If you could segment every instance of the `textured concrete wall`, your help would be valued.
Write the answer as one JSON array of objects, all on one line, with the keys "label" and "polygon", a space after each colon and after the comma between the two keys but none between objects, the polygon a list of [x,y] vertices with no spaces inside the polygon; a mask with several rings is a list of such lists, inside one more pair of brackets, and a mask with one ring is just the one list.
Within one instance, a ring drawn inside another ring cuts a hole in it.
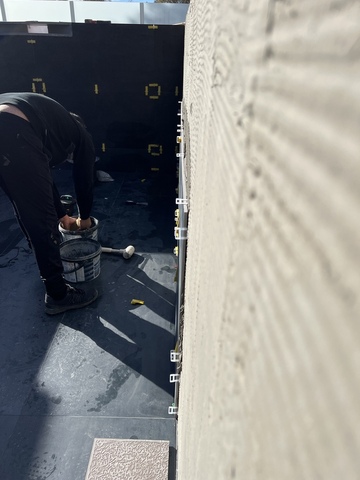
[{"label": "textured concrete wall", "polygon": [[184,103],[186,126],[186,158],[190,198],[190,209],[183,347],[183,363],[180,388],[178,443],[178,480],[240,479],[245,480],[359,480],[360,476],[360,51],[360,1],[349,0],[192,0],[187,17]]}]

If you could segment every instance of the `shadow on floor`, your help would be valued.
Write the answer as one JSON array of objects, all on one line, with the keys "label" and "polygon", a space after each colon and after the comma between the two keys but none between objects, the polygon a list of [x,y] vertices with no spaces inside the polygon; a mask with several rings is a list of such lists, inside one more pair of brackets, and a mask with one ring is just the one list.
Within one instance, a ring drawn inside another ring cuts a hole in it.
[{"label": "shadow on floor", "polygon": [[[99,237],[101,242],[108,242],[107,246],[121,249],[132,242],[137,252],[128,262],[116,256],[101,256],[101,276],[92,282],[99,289],[100,297],[93,305],[52,318],[45,315],[43,308],[44,289],[39,278],[35,260],[14,218],[11,205],[0,190],[0,300],[2,312],[0,319],[1,333],[0,342],[0,480],[84,479],[94,438],[129,438],[170,440],[170,479],[175,478],[175,419],[166,412],[173,399],[173,389],[168,376],[174,371],[169,361],[169,351],[174,348],[174,319],[176,259],[172,252],[174,246],[173,225],[174,195],[167,186],[162,191],[160,179],[142,178],[138,175],[114,172],[114,182],[98,185],[95,190],[94,216],[100,220]],[[56,172],[60,178],[59,189],[61,194],[71,193],[69,170]],[[148,206],[128,206],[125,201],[129,198],[147,202]],[[144,305],[131,305],[132,298],[143,299]]]}]

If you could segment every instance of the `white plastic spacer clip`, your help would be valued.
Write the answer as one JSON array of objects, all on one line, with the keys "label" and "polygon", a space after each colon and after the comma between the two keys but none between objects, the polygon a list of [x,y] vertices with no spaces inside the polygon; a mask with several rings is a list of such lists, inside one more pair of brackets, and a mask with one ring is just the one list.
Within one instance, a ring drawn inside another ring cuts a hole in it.
[{"label": "white plastic spacer clip", "polygon": [[175,383],[180,382],[180,374],[170,374],[170,383]]},{"label": "white plastic spacer clip", "polygon": [[175,227],[174,230],[174,236],[176,240],[186,240],[187,238],[187,228]]},{"label": "white plastic spacer clip", "polygon": [[173,415],[178,413],[178,407],[176,406],[169,406],[168,409],[168,414]]},{"label": "white plastic spacer clip", "polygon": [[170,361],[173,362],[179,362],[180,360],[180,353],[173,350],[171,350],[170,353]]},{"label": "white plastic spacer clip", "polygon": [[175,203],[178,205],[187,205],[188,203],[188,199],[184,198],[176,198]]}]

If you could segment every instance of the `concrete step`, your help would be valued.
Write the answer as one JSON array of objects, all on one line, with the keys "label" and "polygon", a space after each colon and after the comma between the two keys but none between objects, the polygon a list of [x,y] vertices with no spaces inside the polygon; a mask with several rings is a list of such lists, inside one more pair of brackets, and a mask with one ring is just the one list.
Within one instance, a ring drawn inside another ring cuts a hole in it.
[{"label": "concrete step", "polygon": [[113,439],[95,438],[94,440],[86,477],[87,480],[168,480],[169,446],[169,442],[160,440],[143,440]]}]

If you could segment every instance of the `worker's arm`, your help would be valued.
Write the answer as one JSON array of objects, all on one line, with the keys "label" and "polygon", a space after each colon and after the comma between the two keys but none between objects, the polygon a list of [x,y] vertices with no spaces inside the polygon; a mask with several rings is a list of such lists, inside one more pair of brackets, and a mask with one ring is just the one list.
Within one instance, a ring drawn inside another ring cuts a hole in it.
[{"label": "worker's arm", "polygon": [[92,206],[93,198],[94,171],[95,159],[95,149],[90,134],[84,129],[86,128],[79,127],[80,133],[80,140],[74,152],[73,165],[73,176],[74,184],[81,222],[81,228],[89,228],[91,225],[90,214]]},{"label": "worker's arm", "polygon": [[61,226],[66,230],[73,231],[71,230],[76,230],[79,228],[77,224],[77,219],[73,217],[71,217],[66,214],[67,215],[65,215],[59,219]]}]

